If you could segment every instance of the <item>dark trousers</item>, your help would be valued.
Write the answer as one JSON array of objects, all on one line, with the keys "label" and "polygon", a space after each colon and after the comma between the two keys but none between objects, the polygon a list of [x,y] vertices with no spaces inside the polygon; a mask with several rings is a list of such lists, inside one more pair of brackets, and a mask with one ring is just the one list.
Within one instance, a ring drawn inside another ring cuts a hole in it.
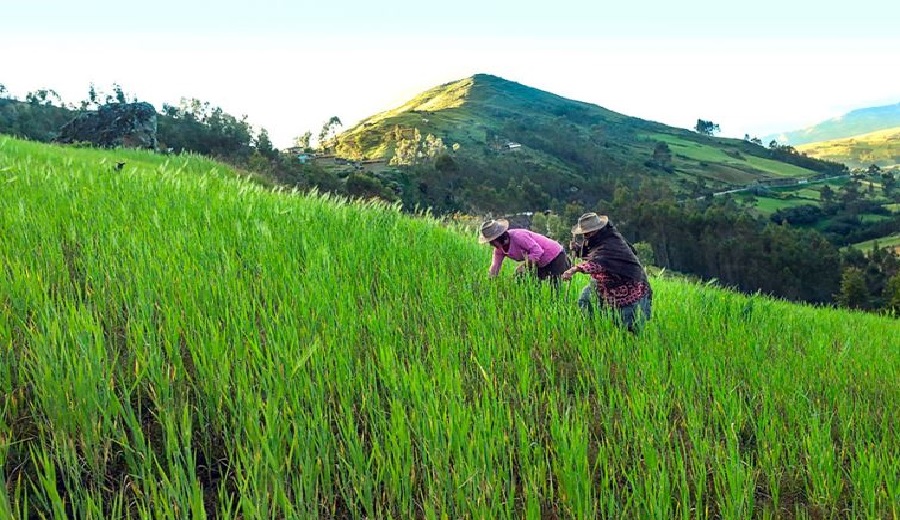
[{"label": "dark trousers", "polygon": [[630,332],[635,333],[639,332],[644,324],[652,318],[652,290],[634,304],[622,307],[610,307],[602,302],[597,294],[596,282],[592,279],[590,283],[584,287],[578,301],[578,306],[589,316],[593,316],[595,304],[593,300],[598,300],[600,307],[610,314],[617,323],[627,328]]},{"label": "dark trousers", "polygon": [[561,279],[561,275],[571,266],[569,260],[564,251],[559,253],[550,263],[543,267],[538,267],[537,271],[537,275],[540,280],[545,280],[549,278],[551,283],[555,286],[559,285]]}]

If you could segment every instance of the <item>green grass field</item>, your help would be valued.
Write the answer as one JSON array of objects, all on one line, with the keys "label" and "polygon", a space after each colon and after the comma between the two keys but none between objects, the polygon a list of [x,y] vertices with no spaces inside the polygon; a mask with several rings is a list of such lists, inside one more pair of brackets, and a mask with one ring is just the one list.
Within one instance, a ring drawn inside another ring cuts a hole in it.
[{"label": "green grass field", "polygon": [[781,199],[761,196],[757,196],[756,199],[755,209],[762,215],[767,217],[779,210],[796,206],[813,203],[811,201],[797,198],[785,199]]},{"label": "green grass field", "polygon": [[860,214],[859,216],[861,221],[865,223],[878,222],[886,220],[890,220],[891,218],[890,216],[875,214]]},{"label": "green grass field", "polygon": [[816,189],[806,188],[797,191],[796,193],[798,197],[799,197],[814,201],[821,201],[821,192]]},{"label": "green grass field", "polygon": [[895,234],[895,235],[884,237],[874,240],[870,240],[853,244],[849,246],[869,253],[872,249],[873,244],[877,243],[880,248],[891,247],[896,249],[900,249],[900,234]]},{"label": "green grass field", "polygon": [[[204,159],[46,146],[0,137],[0,518],[574,518],[896,518],[900,513],[900,385],[900,321],[882,316],[794,304],[666,278],[653,278],[654,319],[634,338],[603,319],[586,320],[573,305],[584,278],[555,295],[546,287],[514,283],[510,274],[487,280],[489,252],[472,234],[429,217],[410,218],[393,207],[266,189]],[[120,172],[110,166],[122,158],[128,162]]]},{"label": "green grass field", "polygon": [[741,179],[722,179],[729,182],[742,182],[749,183],[758,178],[759,173],[774,177],[807,177],[814,173],[809,170],[785,163],[768,159],[743,154],[743,160],[727,155],[723,149],[683,139],[673,135],[661,134],[651,134],[645,137],[664,142],[669,145],[673,155],[678,155],[704,163],[723,164],[744,172],[747,176]]}]

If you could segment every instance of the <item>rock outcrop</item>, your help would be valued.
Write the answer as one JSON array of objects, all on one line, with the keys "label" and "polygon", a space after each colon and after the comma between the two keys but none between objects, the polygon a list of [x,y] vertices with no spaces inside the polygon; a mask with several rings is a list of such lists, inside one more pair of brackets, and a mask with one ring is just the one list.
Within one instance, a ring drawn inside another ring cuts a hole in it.
[{"label": "rock outcrop", "polygon": [[62,143],[88,142],[103,147],[120,147],[157,149],[157,114],[153,105],[145,102],[138,103],[125,103],[107,104],[94,111],[81,113],[60,129],[60,134],[56,141]]}]

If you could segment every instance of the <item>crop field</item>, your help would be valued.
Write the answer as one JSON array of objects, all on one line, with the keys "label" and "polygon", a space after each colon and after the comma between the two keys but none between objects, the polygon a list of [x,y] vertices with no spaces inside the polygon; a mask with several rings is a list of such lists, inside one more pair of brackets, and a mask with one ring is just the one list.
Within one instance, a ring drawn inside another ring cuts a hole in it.
[{"label": "crop field", "polygon": [[719,163],[729,166],[735,170],[745,172],[746,178],[740,179],[733,174],[727,178],[721,179],[729,182],[740,182],[749,183],[759,178],[760,174],[773,177],[808,177],[814,173],[809,170],[777,161],[744,154],[740,159],[727,154],[721,149],[682,139],[676,136],[663,134],[650,134],[646,137],[665,142],[669,145],[673,155],[678,155],[704,163]]},{"label": "crop field", "polygon": [[[820,189],[808,188],[796,189],[792,191],[794,195],[799,198],[817,202],[821,200],[821,194]],[[778,192],[782,191],[781,189],[775,189],[772,191]],[[783,190],[788,191],[790,190]]]},{"label": "crop field", "polygon": [[768,216],[781,209],[793,207],[805,204],[811,204],[814,202],[798,198],[793,198],[783,199],[761,196],[755,197],[755,208],[762,216]]},{"label": "crop field", "polygon": [[871,251],[874,244],[877,244],[879,248],[889,247],[900,251],[900,233],[873,240],[870,240],[853,244],[849,246],[863,251],[867,253]]},{"label": "crop field", "polygon": [[487,279],[489,251],[469,232],[429,216],[412,218],[391,206],[267,189],[203,158],[45,146],[0,136],[0,518],[240,518],[244,519],[299,518],[611,518],[897,518],[900,514],[900,321],[889,317],[801,305],[655,276],[653,320],[635,337],[604,319],[586,320],[573,304],[584,277],[553,293],[549,287],[514,282],[509,264],[500,279]]},{"label": "crop field", "polygon": [[882,221],[889,220],[892,218],[890,216],[875,214],[864,213],[859,215],[861,221],[865,223],[874,222],[878,222]]}]

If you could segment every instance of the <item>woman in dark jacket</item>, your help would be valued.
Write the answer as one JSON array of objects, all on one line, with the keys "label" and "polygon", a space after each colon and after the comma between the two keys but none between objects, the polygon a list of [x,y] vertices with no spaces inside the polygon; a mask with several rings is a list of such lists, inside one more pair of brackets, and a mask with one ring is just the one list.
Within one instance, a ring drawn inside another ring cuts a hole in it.
[{"label": "woman in dark jacket", "polygon": [[594,213],[587,213],[580,217],[572,232],[580,246],[576,254],[585,261],[563,272],[562,280],[570,280],[575,273],[581,272],[591,276],[591,282],[583,291],[578,301],[579,306],[591,315],[593,311],[591,296],[595,291],[601,305],[615,313],[618,322],[632,332],[636,332],[644,322],[651,319],[652,291],[645,272],[632,247],[615,228],[606,216],[601,216]]}]

